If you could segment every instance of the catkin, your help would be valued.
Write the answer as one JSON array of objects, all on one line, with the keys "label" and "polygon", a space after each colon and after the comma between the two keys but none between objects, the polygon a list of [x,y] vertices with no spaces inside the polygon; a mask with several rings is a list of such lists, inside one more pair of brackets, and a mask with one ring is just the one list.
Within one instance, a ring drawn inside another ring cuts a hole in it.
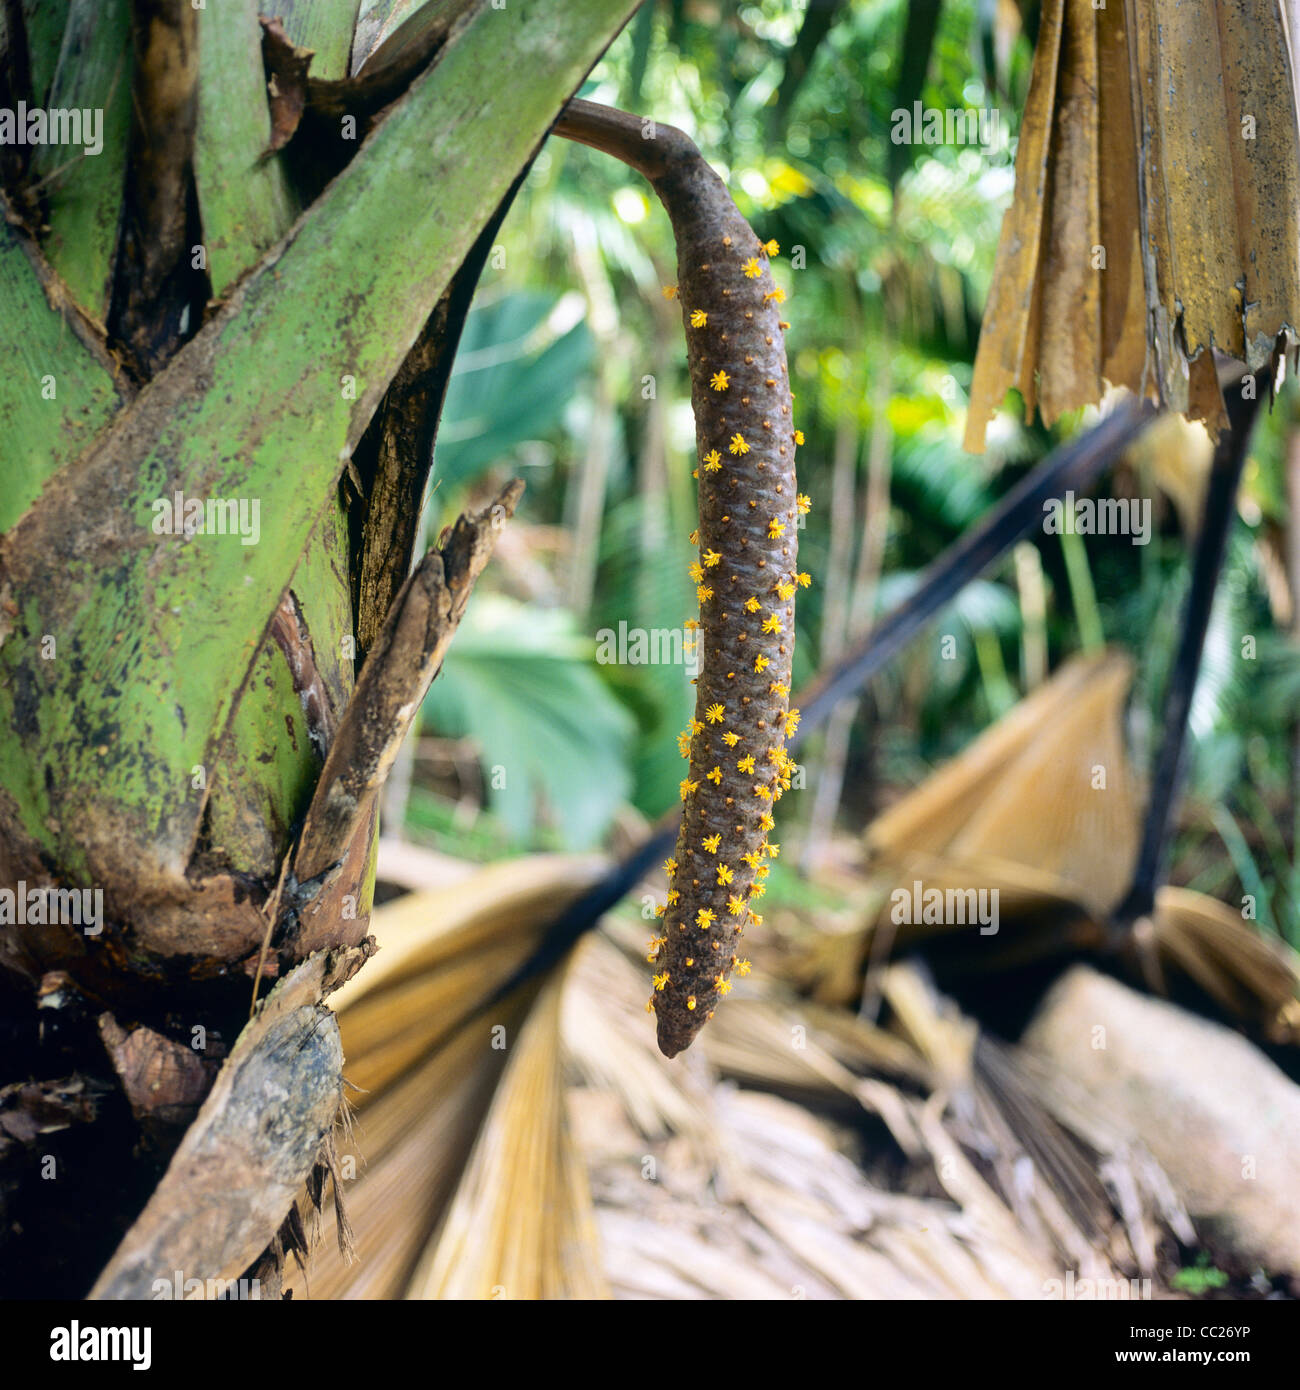
[{"label": "catkin", "polygon": [[737,209],[721,181],[701,158],[679,166],[655,185],[672,218],[678,251],[678,297],[685,327],[697,438],[698,519],[697,558],[691,569],[699,601],[698,635],[703,644],[694,718],[681,741],[690,765],[681,787],[683,814],[675,855],[668,861],[669,893],[655,956],[653,1005],[660,1049],[671,1058],[691,1043],[729,986],[733,969],[748,969],[739,954],[744,926],[761,920],[754,909],[778,846],[770,840],[775,802],[791,781],[785,742],[798,718],[788,710],[794,633],[799,503],[795,471],[795,437],[779,291],[770,272],[769,253]]},{"label": "catkin", "polygon": [[688,769],[680,787],[683,813],[675,854],[667,861],[668,895],[649,954],[655,973],[648,1007],[655,1013],[659,1048],[671,1058],[690,1045],[730,986],[730,976],[749,969],[739,952],[744,928],[762,921],[755,909],[779,846],[771,840],[774,804],[792,781],[786,741],[799,719],[789,705],[797,588],[809,581],[797,568],[797,530],[808,501],[796,492],[795,451],[802,438],[794,428],[781,307],[784,296],[770,272],[776,243],[761,243],[695,145],[679,131],[575,101],[557,127],[558,132],[616,154],[647,175],[671,217],[678,254],[678,281],[664,292],[681,302],[696,424],[699,515],[691,573],[700,606],[694,634],[703,646],[694,719],[679,741]]}]

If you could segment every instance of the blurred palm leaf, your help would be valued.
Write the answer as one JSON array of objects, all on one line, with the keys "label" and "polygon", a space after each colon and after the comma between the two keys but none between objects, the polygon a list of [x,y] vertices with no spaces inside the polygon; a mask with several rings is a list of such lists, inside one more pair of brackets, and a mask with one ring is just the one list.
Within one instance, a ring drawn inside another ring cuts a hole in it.
[{"label": "blurred palm leaf", "polygon": [[[688,530],[675,516],[656,515],[649,500],[632,496],[612,507],[602,529],[601,580],[596,598],[601,625],[617,633],[619,621],[648,630],[681,631],[684,620],[694,611],[694,596],[687,570],[694,553],[685,538]],[[637,806],[648,815],[657,815],[677,798],[680,770],[675,738],[694,706],[694,689],[685,665],[660,662],[635,666],[608,666],[604,672],[639,716],[640,729],[631,766]],[[673,498],[665,498],[671,512]]]},{"label": "blurred palm leaf", "polygon": [[594,344],[584,321],[557,333],[553,318],[560,297],[546,293],[517,290],[478,306],[469,314],[447,394],[435,452],[435,476],[452,485],[469,483],[524,442],[543,437],[558,425],[573,384],[589,368]]},{"label": "blurred palm leaf", "polygon": [[460,627],[456,643],[421,712],[426,727],[451,736],[473,738],[480,750],[493,811],[518,839],[526,840],[544,820],[565,847],[584,848],[598,843],[632,786],[627,764],[634,721],[594,670],[592,643],[576,633],[571,616],[559,610],[539,611],[500,596],[482,595]]}]

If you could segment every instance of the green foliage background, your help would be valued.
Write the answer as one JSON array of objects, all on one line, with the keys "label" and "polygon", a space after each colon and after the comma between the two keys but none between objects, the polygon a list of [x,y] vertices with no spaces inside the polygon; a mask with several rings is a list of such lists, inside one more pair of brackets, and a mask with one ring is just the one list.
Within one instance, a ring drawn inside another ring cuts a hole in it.
[{"label": "green foliage background", "polygon": [[[466,333],[437,448],[428,534],[513,470],[528,480],[519,554],[494,568],[501,598],[474,606],[423,714],[426,734],[468,740],[482,764],[480,817],[452,814],[467,787],[418,770],[409,828],[464,852],[601,843],[620,816],[655,818],[673,804],[680,774],[675,741],[693,701],[682,667],[596,665],[597,633],[619,625],[674,629],[693,613],[687,537],[693,525],[693,433],[678,312],[659,292],[676,277],[669,223],[646,186],[620,164],[553,138],[542,150],[500,237]],[[886,458],[890,503],[880,582],[857,595],[876,614],[900,600],[918,573],[1081,420],[1048,432],[1007,407],[980,458],[960,449],[967,388],[1002,215],[1011,197],[1018,114],[1024,102],[1033,45],[998,6],[955,0],[940,6],[924,87],[909,89],[905,2],[860,0],[840,6],[793,93],[789,73],[806,10],[786,4],[647,3],[597,67],[582,94],[684,127],[723,174],[757,231],[780,242],[797,421],[807,435],[799,476],[815,507],[800,538],[801,565],[818,580],[800,602],[796,680],[805,680],[828,659],[833,457],[850,450],[853,503],[861,512],[872,445]],[[1299,944],[1296,799],[1300,658],[1276,572],[1289,535],[1283,456],[1294,410],[1289,387],[1256,433],[1193,714],[1194,760],[1172,876],[1232,902],[1256,894],[1261,921]],[[874,687],[854,724],[837,827],[862,826],[891,789],[914,784],[1026,692],[1026,617],[1012,560],[962,595]],[[1043,576],[1048,669],[1100,636],[1133,652],[1139,665],[1130,718],[1134,758],[1149,766],[1187,573],[1188,535],[1153,479],[1126,465],[1101,488],[1152,499],[1155,534],[1149,547],[1110,537],[1032,537]],[[893,144],[890,113],[916,99],[933,108],[993,108],[1006,139],[991,149]],[[782,803],[787,835],[810,814],[808,792]],[[861,516],[852,525],[848,562],[858,565]],[[955,637],[956,658],[940,657],[942,635]],[[820,757],[815,743],[806,753],[811,785]],[[1244,637],[1255,638],[1256,658],[1242,659]]]}]

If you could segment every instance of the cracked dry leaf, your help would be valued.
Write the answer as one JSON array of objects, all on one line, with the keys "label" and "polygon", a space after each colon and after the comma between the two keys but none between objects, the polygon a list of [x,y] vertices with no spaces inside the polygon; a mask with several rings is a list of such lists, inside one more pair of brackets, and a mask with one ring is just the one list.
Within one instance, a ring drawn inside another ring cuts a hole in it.
[{"label": "cracked dry leaf", "polygon": [[1204,421],[1215,437],[1226,419],[1212,349],[1272,374],[1281,351],[1294,351],[1300,315],[1300,147],[1291,15],[1281,0],[1126,0],[1096,10],[1090,0],[1045,0],[1017,156],[1015,200],[1005,217],[972,382],[965,448],[981,452],[988,423],[1011,387],[1019,390],[1029,419],[1037,408],[1049,426],[1065,412],[1101,400],[1107,381]]},{"label": "cracked dry leaf", "polygon": [[[1143,784],[1132,768],[1122,728],[1134,667],[1127,653],[1105,651],[1073,660],[871,824],[865,833],[872,874],[887,891],[921,880],[928,889],[967,891],[974,885],[999,893],[1000,928],[990,944],[957,964],[956,969],[982,968],[1000,952],[1003,964],[1069,949],[1102,950],[1107,920],[1130,883],[1141,832]],[[1185,977],[1225,1013],[1277,1044],[1300,1038],[1300,953],[1260,933],[1236,910],[1190,889],[1166,885],[1157,891],[1154,912],[1137,927],[1148,988],[1164,990],[1166,978]],[[842,941],[838,950],[861,962],[883,942],[878,959],[895,958],[916,947],[955,962],[964,926],[891,923],[885,897],[879,911],[868,919],[858,943]],[[861,996],[855,977],[848,998]]]}]

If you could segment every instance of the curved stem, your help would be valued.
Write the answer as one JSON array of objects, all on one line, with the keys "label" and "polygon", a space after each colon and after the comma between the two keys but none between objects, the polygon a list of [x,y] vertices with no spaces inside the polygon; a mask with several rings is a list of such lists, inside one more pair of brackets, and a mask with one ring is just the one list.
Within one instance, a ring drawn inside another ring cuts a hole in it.
[{"label": "curved stem", "polygon": [[703,156],[694,142],[680,130],[625,111],[580,99],[573,99],[566,106],[552,128],[553,133],[615,157],[641,173],[654,184],[667,175],[675,163],[685,159],[703,160]]}]

